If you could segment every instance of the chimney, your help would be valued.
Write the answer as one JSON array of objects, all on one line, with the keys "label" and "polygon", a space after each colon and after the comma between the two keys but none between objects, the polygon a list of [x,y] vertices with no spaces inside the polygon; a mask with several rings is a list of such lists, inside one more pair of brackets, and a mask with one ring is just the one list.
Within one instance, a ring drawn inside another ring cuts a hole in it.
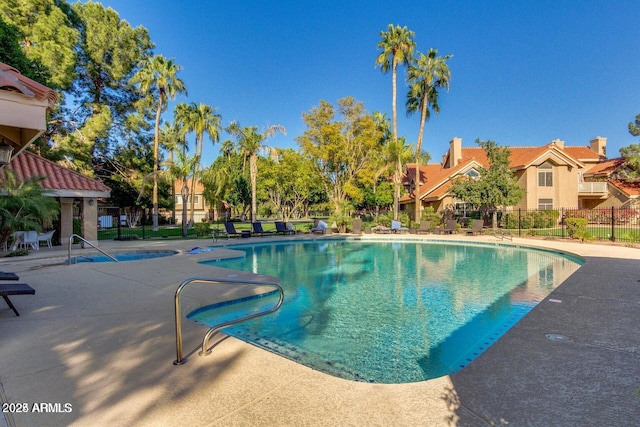
[{"label": "chimney", "polygon": [[462,138],[454,137],[450,142],[449,158],[449,162],[448,167],[451,168],[455,167],[459,163],[462,158]]},{"label": "chimney", "polygon": [[555,139],[551,142],[561,149],[564,149],[564,141],[559,139]]},{"label": "chimney", "polygon": [[590,149],[596,153],[601,156],[606,157],[606,144],[607,138],[599,136],[596,137],[596,138],[590,141]]}]

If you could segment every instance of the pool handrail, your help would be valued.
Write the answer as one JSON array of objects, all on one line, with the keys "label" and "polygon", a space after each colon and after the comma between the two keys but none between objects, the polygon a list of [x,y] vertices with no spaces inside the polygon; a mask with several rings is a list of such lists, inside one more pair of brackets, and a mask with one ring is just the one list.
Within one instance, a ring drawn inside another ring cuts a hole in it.
[{"label": "pool handrail", "polygon": [[107,253],[90,242],[82,237],[76,234],[72,234],[69,236],[68,247],[68,265],[72,264],[71,252],[71,248],[73,241],[74,238],[77,238],[83,242],[89,245],[100,252],[107,257],[115,262],[119,262],[116,258],[111,255]]},{"label": "pool handrail", "polygon": [[207,349],[209,345],[209,339],[216,333],[222,329],[229,326],[272,313],[278,310],[282,304],[284,299],[284,292],[279,280],[275,281],[221,278],[192,277],[182,282],[176,290],[174,299],[175,319],[176,343],[176,360],[172,363],[175,365],[181,365],[187,362],[187,358],[183,358],[182,333],[182,322],[180,298],[182,291],[189,285],[196,282],[203,283],[223,283],[227,284],[232,283],[243,285],[262,286],[275,286],[279,293],[279,299],[275,306],[268,310],[262,311],[233,320],[227,321],[210,328],[205,335],[203,339],[200,355],[206,355],[211,353]]}]

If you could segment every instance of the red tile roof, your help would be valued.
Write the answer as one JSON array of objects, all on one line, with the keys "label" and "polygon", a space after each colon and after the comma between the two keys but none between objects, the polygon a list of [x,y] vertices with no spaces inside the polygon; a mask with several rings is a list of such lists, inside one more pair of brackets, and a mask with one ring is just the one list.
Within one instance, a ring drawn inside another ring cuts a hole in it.
[{"label": "red tile roof", "polygon": [[624,180],[609,180],[608,182],[613,185],[620,190],[629,197],[636,197],[640,196],[640,181],[634,181],[632,182]]},{"label": "red tile roof", "polygon": [[624,164],[624,158],[616,158],[607,160],[595,165],[583,174],[586,176],[592,176],[601,175],[608,176],[615,171]]},{"label": "red tile roof", "polygon": [[18,92],[28,97],[34,97],[40,99],[47,99],[51,107],[55,104],[58,98],[56,92],[49,88],[24,76],[15,68],[7,64],[0,62],[0,88]]},{"label": "red tile roof", "polygon": [[[75,192],[109,193],[111,189],[101,182],[65,168],[57,164],[28,151],[23,151],[11,159],[11,163],[0,170],[0,177],[4,177],[4,172],[5,168],[14,171],[19,179],[23,180],[27,178],[38,176],[44,176],[45,180],[41,184],[43,188],[57,192],[61,191],[70,196]],[[105,193],[100,196],[109,197]]]}]

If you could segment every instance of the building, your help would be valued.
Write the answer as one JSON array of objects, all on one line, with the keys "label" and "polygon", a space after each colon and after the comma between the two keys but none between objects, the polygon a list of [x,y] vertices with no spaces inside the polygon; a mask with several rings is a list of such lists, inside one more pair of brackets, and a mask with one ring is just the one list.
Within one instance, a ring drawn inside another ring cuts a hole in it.
[{"label": "building", "polygon": [[[590,141],[589,146],[565,146],[564,141],[555,140],[546,145],[538,147],[507,147],[510,152],[510,165],[518,182],[526,191],[526,195],[515,208],[530,209],[590,208],[607,206],[618,187],[602,179],[601,175],[589,172],[598,170],[606,160],[606,139],[599,136]],[[462,201],[456,200],[449,192],[454,178],[462,176],[477,177],[481,167],[487,168],[489,164],[485,151],[481,147],[463,148],[461,138],[453,137],[441,163],[423,165],[419,166],[420,191],[419,198],[422,208],[430,206],[437,211],[452,210],[463,212],[470,207]],[[407,195],[400,199],[401,210],[407,211],[413,218],[415,210],[415,199],[416,175],[415,164],[408,164],[404,184]]]}]

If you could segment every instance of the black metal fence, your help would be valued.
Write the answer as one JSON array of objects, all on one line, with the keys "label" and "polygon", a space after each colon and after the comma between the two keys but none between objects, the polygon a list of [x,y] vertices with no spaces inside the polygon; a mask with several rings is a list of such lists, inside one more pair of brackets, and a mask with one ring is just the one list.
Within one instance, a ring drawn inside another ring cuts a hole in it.
[{"label": "black metal fence", "polygon": [[[524,237],[529,236],[557,237],[561,238],[570,237],[566,219],[577,218],[586,220],[587,226],[587,235],[596,240],[603,240],[631,243],[640,243],[640,209],[611,207],[597,209],[562,208],[555,210],[529,210],[521,209],[497,212],[498,227],[515,235]],[[469,213],[469,218],[480,218],[484,219],[486,227],[491,228],[492,224],[493,212],[478,212]]]}]

